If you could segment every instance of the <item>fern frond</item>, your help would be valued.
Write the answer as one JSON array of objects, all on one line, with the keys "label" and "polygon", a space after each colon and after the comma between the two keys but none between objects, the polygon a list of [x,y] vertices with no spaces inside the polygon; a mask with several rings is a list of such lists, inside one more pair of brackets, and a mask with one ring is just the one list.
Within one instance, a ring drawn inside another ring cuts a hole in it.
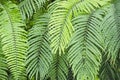
[{"label": "fern frond", "polygon": [[73,19],[72,22],[75,28],[75,33],[73,35],[70,45],[69,44],[68,57],[69,61],[72,66],[72,71],[73,69],[74,76],[76,76],[76,79],[79,80],[95,80],[95,79],[98,74],[99,67],[101,62],[101,50],[100,52],[99,48],[102,49],[102,47],[100,43],[102,39],[101,35],[98,33],[100,33],[99,22],[100,22],[102,17],[101,14],[104,11],[99,11],[99,10],[89,15],[81,15]]},{"label": "fern frond", "polygon": [[21,2],[19,6],[23,15],[24,18],[25,16],[24,20],[27,16],[27,18],[30,18],[33,14],[34,13],[40,8],[43,7],[44,3],[48,2],[46,1],[48,0],[25,0]]},{"label": "fern frond", "polygon": [[24,80],[26,74],[25,73],[25,59],[26,53],[25,55],[27,46],[26,43],[27,39],[26,38],[26,31],[21,28],[21,27],[25,26],[25,25],[22,20],[20,12],[18,7],[10,1],[5,1],[1,4],[0,5],[0,30],[2,41],[2,43],[3,47],[2,45],[3,54],[5,54],[6,60],[11,72],[12,72],[13,75],[15,80],[19,80],[20,77],[23,80]]},{"label": "fern frond", "polygon": [[111,63],[114,64],[118,54],[120,47],[120,35],[119,26],[118,19],[116,18],[114,5],[113,4],[109,4],[111,5],[108,5],[104,11],[105,11],[105,13],[102,20],[101,21],[99,27],[100,25],[100,34],[102,38],[101,40],[103,41],[100,43],[103,49],[102,51],[106,54],[104,55],[107,55],[107,59],[105,60],[107,60],[111,59]]},{"label": "fern frond", "polygon": [[64,52],[64,50],[69,41],[74,30],[73,26],[72,25],[71,20],[73,16],[76,16],[81,13],[83,14],[90,13],[97,8],[99,8],[99,7],[104,5],[108,3],[110,0],[105,1],[97,0],[82,0],[84,1],[78,0],[69,0],[67,1],[63,1],[57,2],[51,6],[50,5],[50,10],[49,10],[51,14],[51,18],[49,24],[50,33],[51,37],[51,42],[52,52],[55,53],[59,50],[59,54],[65,53]]},{"label": "fern frond", "polygon": [[50,65],[52,61],[52,55],[50,46],[50,42],[49,37],[47,23],[48,25],[49,15],[47,14],[45,14],[41,16],[37,16],[38,18],[34,20],[34,22],[32,23],[34,23],[32,28],[30,29],[28,37],[28,42],[29,46],[27,59],[26,63],[28,76],[31,78],[35,76],[35,80],[43,80],[48,71]]},{"label": "fern frond", "polygon": [[67,80],[68,70],[68,63],[66,59],[67,59],[67,55],[65,53],[63,56],[63,53],[60,57],[59,54],[55,54],[57,55],[53,55],[53,61],[49,69],[48,75],[50,78],[50,80]]},{"label": "fern frond", "polygon": [[[120,0],[116,0],[114,4],[111,4],[111,6],[108,10],[108,12],[107,16],[109,16],[111,17],[106,20],[110,21],[107,23],[110,24],[111,28],[112,27],[111,29],[109,28],[109,31],[110,33],[111,31],[112,37],[110,41],[109,48],[108,46],[109,50],[108,57],[109,58],[111,59],[111,63],[114,64],[116,60],[117,56],[119,52],[120,46],[120,20],[119,22],[120,18],[120,8],[119,10],[120,4]],[[109,26],[110,25],[106,25],[108,26],[109,27]],[[110,34],[109,32],[108,35],[109,34]]]}]

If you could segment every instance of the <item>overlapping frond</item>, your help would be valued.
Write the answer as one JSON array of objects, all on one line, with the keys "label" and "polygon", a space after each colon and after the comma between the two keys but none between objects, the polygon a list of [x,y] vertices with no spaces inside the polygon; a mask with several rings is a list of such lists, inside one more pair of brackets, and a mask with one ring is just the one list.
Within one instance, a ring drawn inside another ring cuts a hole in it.
[{"label": "overlapping frond", "polygon": [[[107,10],[109,11],[107,15],[107,16],[111,17],[107,19],[108,22],[105,26],[107,25],[108,27],[105,29],[109,31],[110,32],[106,34],[112,35],[112,39],[111,37],[110,42],[108,49],[109,49],[108,58],[112,59],[111,60],[111,63],[114,64],[116,60],[117,56],[119,52],[120,46],[120,7],[119,9],[120,5],[120,0],[116,0],[114,4],[111,4],[111,7]],[[111,25],[108,25],[109,24]],[[110,28],[111,27],[113,28]]]},{"label": "overlapping frond", "polygon": [[116,0],[114,4],[111,4],[109,8],[107,10],[107,14],[106,14],[104,19],[103,20],[102,22],[101,20],[101,27],[104,27],[102,33],[103,31],[105,43],[107,44],[106,49],[102,55],[103,55],[103,59],[100,71],[100,79],[103,80],[110,80],[108,79],[116,80],[120,79],[120,75],[118,74],[120,74],[119,67],[120,69],[119,62],[119,57],[120,41],[120,24],[119,20],[120,12],[119,5],[120,7],[120,1],[118,0]]},{"label": "overlapping frond", "polygon": [[50,7],[51,18],[49,24],[50,33],[51,37],[51,43],[52,41],[51,45],[53,53],[56,53],[59,49],[59,54],[64,53],[64,50],[69,41],[74,30],[74,29],[71,22],[72,17],[78,15],[80,13],[90,13],[97,8],[99,8],[99,7],[104,5],[108,3],[111,0],[100,1],[102,0],[82,0],[84,1],[78,0],[70,0],[66,1],[63,1],[57,2]]},{"label": "overlapping frond", "polygon": [[[78,80],[84,78],[82,79],[87,79],[94,80],[95,78],[95,74],[96,76],[99,69],[100,61],[101,58],[100,55],[107,56],[106,60],[110,59],[109,58],[113,59],[110,61],[111,63],[115,62],[117,55],[118,55],[120,39],[119,38],[119,30],[114,14],[114,10],[113,5],[109,5],[103,8],[102,8],[93,14],[94,15],[88,16],[89,15],[78,16],[77,18],[73,19],[73,25],[74,25],[76,30],[73,36],[70,47],[69,54],[70,63],[71,63],[73,70],[77,76]],[[81,73],[84,71],[85,73]],[[103,51],[104,53],[104,54],[102,53]],[[94,69],[96,70],[93,70]],[[85,71],[86,69],[86,72]]]},{"label": "overlapping frond", "polygon": [[105,13],[104,11],[103,17],[99,23],[100,25],[99,24],[100,29],[99,27],[101,38],[102,36],[101,40],[102,42],[100,43],[102,47],[102,51],[105,53],[101,55],[104,55],[102,56],[107,55],[107,59],[105,60],[111,59],[111,62],[112,64],[116,62],[115,61],[117,57],[120,47],[120,40],[119,36],[120,38],[119,24],[119,20],[117,16],[119,15],[116,16],[115,14],[116,14],[114,5],[112,4],[109,5],[105,7],[107,9],[104,9]]},{"label": "overlapping frond", "polygon": [[33,14],[34,13],[40,8],[43,7],[44,3],[46,3],[47,0],[25,0],[21,2],[19,6],[23,15],[23,17],[27,18],[25,17],[30,18]]},{"label": "overlapping frond", "polygon": [[21,28],[22,27],[26,25],[23,23],[19,9],[17,6],[17,5],[14,4],[9,1],[3,1],[2,5],[1,3],[0,6],[0,31],[2,42],[3,47],[2,45],[3,54],[5,54],[6,60],[11,72],[12,72],[13,75],[15,80],[19,80],[20,77],[23,80],[24,80],[26,74],[25,73],[25,65],[26,47],[27,49],[26,43],[27,39],[26,38],[26,31]]},{"label": "overlapping frond", "polygon": [[[120,0],[0,0],[0,36],[2,47],[0,43],[0,80],[119,80],[120,78],[120,63],[119,65],[120,57],[120,52],[119,54],[120,48]],[[28,38],[27,36],[27,32],[21,28],[26,27],[22,19],[24,18],[28,26],[26,29],[28,32]],[[18,6],[14,4],[13,3],[19,4]],[[48,3],[50,5],[47,7]],[[22,18],[21,16],[20,12],[22,14]],[[26,45],[28,41],[28,46]],[[27,59],[26,57],[27,54]]]},{"label": "overlapping frond", "polygon": [[101,62],[101,53],[99,49],[100,47],[102,50],[102,47],[100,43],[102,38],[100,34],[98,33],[100,32],[99,29],[99,23],[101,20],[101,11],[97,10],[99,11],[95,11],[97,12],[90,14],[92,15],[81,15],[73,19],[72,21],[75,28],[75,33],[73,35],[70,45],[69,44],[68,58],[72,67],[73,72],[76,77],[77,80],[95,80],[95,79],[98,74],[99,67]]},{"label": "overlapping frond", "polygon": [[31,78],[35,76],[35,80],[43,80],[45,76],[48,72],[49,67],[52,61],[52,55],[50,46],[50,42],[49,37],[47,23],[48,25],[49,15],[47,14],[45,14],[41,16],[36,16],[38,17],[37,19],[35,18],[33,26],[29,31],[28,38],[29,49],[28,50],[27,60],[26,63],[28,76]]},{"label": "overlapping frond", "polygon": [[68,70],[68,63],[66,59],[67,59],[67,55],[65,53],[63,56],[63,53],[60,57],[59,54],[55,54],[57,55],[53,55],[53,61],[49,69],[48,77],[50,77],[50,80],[67,80]]}]

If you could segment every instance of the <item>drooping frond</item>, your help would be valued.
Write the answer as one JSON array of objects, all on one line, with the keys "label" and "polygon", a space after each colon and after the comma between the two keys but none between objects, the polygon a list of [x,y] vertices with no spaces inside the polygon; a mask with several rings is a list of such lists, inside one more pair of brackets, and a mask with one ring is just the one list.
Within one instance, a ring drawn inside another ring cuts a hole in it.
[{"label": "drooping frond", "polygon": [[29,47],[28,52],[27,59],[26,63],[28,76],[31,78],[35,76],[35,80],[43,80],[45,76],[48,72],[49,67],[52,61],[52,55],[50,46],[50,42],[49,37],[47,24],[48,24],[49,17],[48,14],[45,14],[41,16],[36,16],[38,17],[37,19],[35,18],[34,22],[32,23],[34,23],[32,28],[30,29],[28,37],[28,41]]},{"label": "drooping frond", "polygon": [[14,4],[9,1],[5,1],[1,4],[0,5],[0,32],[2,40],[2,43],[3,47],[2,45],[3,54],[5,54],[6,60],[11,72],[12,72],[13,75],[15,80],[19,80],[20,77],[23,80],[24,80],[25,76],[25,58],[26,54],[25,54],[27,46],[26,45],[26,40],[27,42],[26,35],[26,31],[21,28],[22,27],[26,25],[23,23],[19,9],[17,6],[17,5]]},{"label": "drooping frond", "polygon": [[106,60],[111,59],[111,61],[110,61],[112,64],[115,63],[116,58],[118,54],[120,47],[120,36],[119,25],[118,21],[120,21],[116,18],[117,16],[115,14],[115,9],[113,4],[109,5],[108,5],[104,11],[105,11],[105,14],[104,14],[102,19],[99,24],[100,24],[99,27],[100,25],[99,31],[100,29],[100,34],[102,38],[101,39],[102,42],[100,43],[103,49],[102,51],[105,53],[101,55],[104,55],[102,56],[106,55],[107,55],[107,56]]},{"label": "drooping frond", "polygon": [[[115,62],[115,59],[119,50],[119,35],[118,26],[116,25],[116,21],[114,15],[113,5],[109,5],[105,7],[100,9],[101,10],[96,11],[93,15],[89,16],[88,15],[78,16],[77,18],[73,19],[73,24],[76,30],[73,36],[71,43],[70,42],[69,59],[71,64],[74,72],[77,77],[78,80],[81,79],[83,79],[88,80],[86,79],[94,80],[98,73],[101,58],[100,56],[101,54],[109,57],[106,58],[107,61],[111,56],[114,57],[111,62],[112,64],[112,61]],[[104,52],[104,55],[101,53]],[[84,71],[85,73],[82,72]],[[115,58],[114,56],[115,54]]]},{"label": "drooping frond", "polygon": [[[43,7],[44,4],[47,0],[25,0],[21,2],[19,6],[23,15],[23,17],[27,17],[27,18],[30,18],[33,15],[33,13],[35,13],[39,8]],[[25,18],[24,19],[25,19]]]},{"label": "drooping frond", "polygon": [[100,47],[102,50],[102,47],[100,43],[102,39],[101,35],[98,33],[100,32],[99,29],[99,22],[100,22],[102,17],[101,16],[101,11],[97,10],[99,11],[95,11],[97,12],[90,14],[92,15],[81,15],[77,17],[72,20],[73,25],[75,28],[75,33],[73,35],[71,42],[69,46],[68,57],[69,61],[72,66],[72,69],[73,71],[75,77],[76,75],[76,79],[79,80],[95,80],[96,76],[97,77],[100,64],[101,60],[101,53],[99,49]]},{"label": "drooping frond", "polygon": [[[119,52],[120,46],[120,7],[119,9],[120,5],[120,0],[116,0],[114,4],[111,4],[111,7],[107,10],[109,11],[107,15],[108,16],[110,17],[108,18],[107,19],[108,23],[106,23],[105,27],[107,24],[108,28],[108,30],[106,27],[106,31],[107,29],[110,33],[111,31],[111,34],[109,33],[106,34],[112,35],[112,39],[111,37],[110,42],[108,49],[109,48],[108,58],[109,58],[112,60],[110,61],[113,65],[115,63],[117,56]],[[109,27],[111,26],[112,28]],[[109,23],[110,25],[108,25]]]},{"label": "drooping frond", "polygon": [[72,17],[78,15],[80,13],[90,13],[97,8],[99,8],[99,7],[104,5],[108,3],[107,2],[111,1],[109,0],[102,1],[100,0],[82,0],[84,1],[78,0],[70,0],[66,1],[63,1],[57,2],[50,7],[51,18],[49,24],[50,33],[51,37],[51,42],[52,52],[55,53],[59,50],[59,54],[64,53],[64,50],[69,41],[72,34],[74,30],[73,25],[72,27],[71,21]]},{"label": "drooping frond", "polygon": [[[107,47],[103,54],[101,55],[103,55],[103,59],[102,64],[100,70],[100,80],[119,80],[120,78],[120,74],[119,67],[120,69],[119,60],[120,60],[119,57],[120,41],[120,20],[119,22],[120,11],[119,7],[120,5],[120,1],[118,0],[116,0],[115,4],[111,4],[109,8],[107,9],[107,13],[104,19],[103,20],[102,22],[101,20],[101,27],[104,27],[102,33],[103,31],[104,36],[104,40],[107,46],[105,47]],[[112,62],[112,66],[111,64]]]},{"label": "drooping frond", "polygon": [[68,63],[66,59],[67,59],[67,55],[65,54],[64,56],[63,53],[60,57],[59,54],[55,54],[57,55],[53,55],[53,61],[49,69],[48,75],[50,78],[50,80],[67,80],[68,70]]}]

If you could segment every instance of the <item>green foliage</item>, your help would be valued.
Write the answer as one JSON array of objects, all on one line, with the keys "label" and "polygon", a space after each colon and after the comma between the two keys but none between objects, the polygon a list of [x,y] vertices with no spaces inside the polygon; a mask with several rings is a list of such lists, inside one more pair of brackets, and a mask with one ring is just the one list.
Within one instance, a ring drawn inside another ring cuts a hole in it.
[{"label": "green foliage", "polygon": [[29,44],[27,59],[26,63],[28,76],[31,78],[34,76],[35,76],[36,80],[40,80],[44,79],[45,76],[48,72],[49,67],[51,63],[52,59],[51,49],[49,43],[50,45],[50,42],[49,37],[47,23],[48,25],[49,16],[48,14],[44,14],[44,15],[38,17],[37,19],[35,18],[33,26],[29,31],[28,36],[28,46]]},{"label": "green foliage", "polygon": [[120,69],[119,71],[120,67],[119,61],[120,59],[119,58],[119,54],[118,56],[114,66],[111,66],[110,61],[111,60],[105,61],[107,57],[108,56],[103,56],[103,60],[101,66],[99,74],[100,80],[112,80],[110,79],[115,80],[119,80],[120,78]]},{"label": "green foliage", "polygon": [[8,79],[8,75],[7,70],[8,72],[8,66],[7,66],[5,57],[1,52],[0,55],[0,80],[7,80]]},{"label": "green foliage", "polygon": [[63,55],[59,56],[58,53],[57,55],[53,55],[53,61],[49,69],[49,71],[48,76],[49,76],[51,80],[67,80],[68,70],[68,63],[66,59],[67,57],[66,53],[65,55]]},{"label": "green foliage", "polygon": [[[33,14],[34,13],[38,10],[37,9],[41,8],[42,6],[43,8],[44,3],[48,0],[26,0],[22,1],[19,5],[20,8],[23,16],[23,17],[27,16],[25,17],[30,18]],[[24,19],[25,19],[25,18],[24,17]]]},{"label": "green foliage", "polygon": [[[115,0],[117,1],[113,4],[112,4],[110,9],[109,10],[108,15],[111,15],[111,20],[113,21],[109,21],[111,22],[107,24],[111,24],[114,28],[115,26],[114,31],[114,37],[112,38],[110,43],[113,43],[109,45],[111,47],[109,48],[110,54],[109,55],[112,62],[110,63],[114,64],[116,60],[116,59],[118,56],[120,45],[120,26],[119,28],[120,24],[120,20],[119,22],[120,16],[120,8],[117,7],[120,7],[120,0]],[[111,30],[110,31],[113,35],[113,31]]]},{"label": "green foliage", "polygon": [[8,72],[7,74],[8,68],[5,57],[2,51],[2,47],[1,42],[0,40],[0,80],[7,80],[8,78]]},{"label": "green foliage", "polygon": [[[105,1],[97,0],[86,0],[82,1],[78,0],[70,0],[66,1],[62,1],[54,3],[57,5],[52,5],[52,8],[50,7],[51,18],[49,24],[50,31],[51,37],[51,46],[53,51],[51,52],[56,53],[57,51],[58,50],[59,50],[59,54],[65,53],[63,52],[66,50],[64,50],[68,43],[74,30],[73,27],[72,23],[71,22],[72,16],[75,16],[81,13],[89,13],[94,10],[96,9],[94,8],[98,8],[103,5],[106,4],[107,1],[109,1],[109,0]],[[95,3],[92,3],[93,2]]]},{"label": "green foliage", "polygon": [[97,23],[96,17],[100,15],[94,15],[98,13],[96,12],[90,15],[82,15],[77,17],[72,20],[73,24],[74,28],[75,26],[75,31],[73,35],[72,39],[70,43],[70,47],[68,53],[69,53],[68,57],[71,65],[72,65],[72,69],[74,73],[74,75],[77,75],[77,80],[95,80],[96,75],[97,76],[101,60],[101,54],[99,48],[96,46],[102,46],[98,43],[99,41],[99,37],[100,39],[98,32],[99,34],[98,28],[99,30],[99,23]]},{"label": "green foliage", "polygon": [[8,78],[8,72],[7,74],[8,69],[8,65],[7,65],[5,57],[2,51],[2,47],[1,42],[0,40],[0,80],[7,80]]},{"label": "green foliage", "polygon": [[0,4],[0,10],[1,8],[0,15],[0,29],[2,41],[1,41],[3,46],[2,47],[3,53],[5,54],[7,63],[14,77],[14,79],[18,80],[20,78],[24,80],[26,74],[25,73],[25,58],[27,45],[26,44],[27,39],[26,38],[26,31],[21,28],[21,27],[25,26],[24,22],[22,20],[20,12],[17,6],[18,5],[13,4],[9,1],[6,2],[2,4]]},{"label": "green foliage", "polygon": [[120,0],[0,0],[0,80],[120,80],[120,55],[119,53],[120,47]]}]

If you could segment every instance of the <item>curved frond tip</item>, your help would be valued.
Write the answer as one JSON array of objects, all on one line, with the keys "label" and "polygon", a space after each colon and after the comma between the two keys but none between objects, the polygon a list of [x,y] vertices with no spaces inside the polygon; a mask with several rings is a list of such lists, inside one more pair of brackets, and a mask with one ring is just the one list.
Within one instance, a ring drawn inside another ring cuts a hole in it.
[{"label": "curved frond tip", "polygon": [[47,0],[26,0],[22,1],[19,5],[19,6],[23,15],[24,18],[25,16],[24,20],[26,18],[30,18],[33,14],[34,13],[40,8],[42,8],[45,2],[47,2]]}]

